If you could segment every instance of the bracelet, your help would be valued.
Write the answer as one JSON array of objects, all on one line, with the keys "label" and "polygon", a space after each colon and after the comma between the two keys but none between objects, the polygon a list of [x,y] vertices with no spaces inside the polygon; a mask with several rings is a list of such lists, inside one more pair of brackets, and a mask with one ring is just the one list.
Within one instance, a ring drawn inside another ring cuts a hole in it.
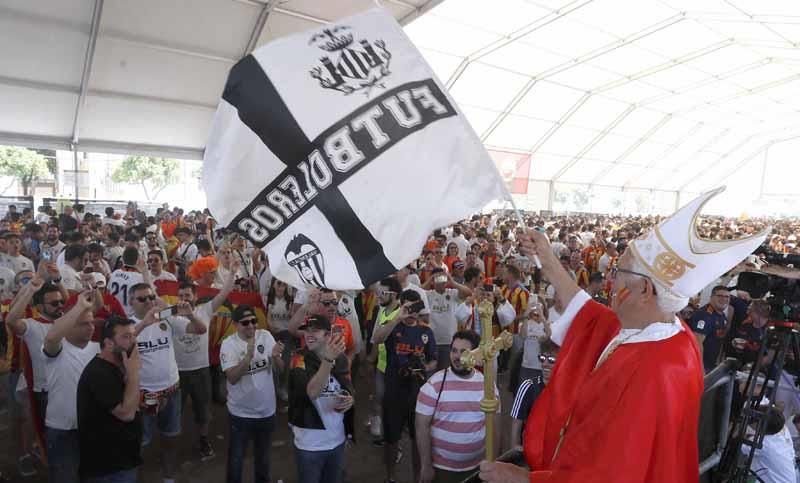
[{"label": "bracelet", "polygon": [[323,360],[327,361],[328,363],[333,364],[335,363],[335,359],[330,359],[326,357],[323,357]]}]

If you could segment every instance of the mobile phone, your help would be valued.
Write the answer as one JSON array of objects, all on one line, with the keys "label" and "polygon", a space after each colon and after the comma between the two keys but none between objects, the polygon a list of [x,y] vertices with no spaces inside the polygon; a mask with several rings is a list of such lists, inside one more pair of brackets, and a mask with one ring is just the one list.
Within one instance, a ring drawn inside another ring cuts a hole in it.
[{"label": "mobile phone", "polygon": [[45,251],[43,252],[42,253],[42,260],[47,262],[51,261],[52,255],[50,251]]},{"label": "mobile phone", "polygon": [[178,309],[177,305],[173,305],[173,306],[168,307],[158,312],[158,318],[160,319],[164,319],[168,317],[177,315]]},{"label": "mobile phone", "polygon": [[410,306],[409,307],[409,313],[417,313],[421,312],[424,308],[425,306],[424,302],[420,300],[420,301],[415,302]]}]

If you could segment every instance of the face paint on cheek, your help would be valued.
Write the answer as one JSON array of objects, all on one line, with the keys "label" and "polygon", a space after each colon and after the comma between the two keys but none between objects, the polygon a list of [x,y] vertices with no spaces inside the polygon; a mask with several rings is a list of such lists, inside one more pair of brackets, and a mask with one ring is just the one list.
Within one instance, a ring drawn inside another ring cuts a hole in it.
[{"label": "face paint on cheek", "polygon": [[626,287],[624,287],[620,289],[620,290],[616,295],[615,300],[616,298],[616,304],[622,304],[630,295],[630,290]]}]

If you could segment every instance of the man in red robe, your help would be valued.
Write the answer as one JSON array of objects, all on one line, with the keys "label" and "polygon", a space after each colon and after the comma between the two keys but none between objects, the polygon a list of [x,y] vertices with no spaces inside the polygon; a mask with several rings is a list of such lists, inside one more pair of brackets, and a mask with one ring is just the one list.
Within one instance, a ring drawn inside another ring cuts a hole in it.
[{"label": "man in red robe", "polygon": [[554,285],[559,302],[568,308],[553,328],[552,341],[562,346],[551,379],[529,415],[525,428],[524,453],[531,470],[504,463],[481,463],[480,479],[489,483],[581,482],[647,483],[698,482],[699,474],[697,428],[703,385],[703,363],[691,331],[675,316],[694,291],[737,263],[764,240],[760,236],[712,249],[693,236],[694,215],[716,191],[702,196],[678,213],[620,257],[614,270],[611,309],[592,301],[572,280],[553,254],[546,237],[532,230],[523,242],[523,253],[540,257],[543,275]]}]

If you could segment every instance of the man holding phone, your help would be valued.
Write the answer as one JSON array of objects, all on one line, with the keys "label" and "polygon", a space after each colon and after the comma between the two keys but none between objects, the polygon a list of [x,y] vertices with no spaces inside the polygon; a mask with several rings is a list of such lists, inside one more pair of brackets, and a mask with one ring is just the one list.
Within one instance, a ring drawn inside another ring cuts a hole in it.
[{"label": "man holding phone", "polygon": [[345,345],[342,335],[334,331],[328,318],[313,314],[300,329],[304,332],[305,348],[292,357],[289,381],[289,422],[293,431],[299,483],[340,483],[343,475],[345,442],[353,436],[354,428],[352,413],[354,390],[349,376],[348,361],[344,355]]},{"label": "man holding phone", "polygon": [[[398,444],[402,436],[403,429],[408,428],[412,442],[415,438],[415,409],[418,392],[427,379],[427,374],[435,370],[437,363],[436,341],[432,329],[419,321],[419,312],[425,307],[418,293],[412,290],[406,290],[401,295],[400,301],[402,308],[397,316],[383,325],[375,328],[371,339],[374,344],[385,343],[387,355],[387,363],[385,377],[385,393],[383,407],[384,459],[386,470],[387,481],[391,483],[395,481]],[[412,444],[413,475],[418,475],[420,470],[420,460],[417,445]]]}]

